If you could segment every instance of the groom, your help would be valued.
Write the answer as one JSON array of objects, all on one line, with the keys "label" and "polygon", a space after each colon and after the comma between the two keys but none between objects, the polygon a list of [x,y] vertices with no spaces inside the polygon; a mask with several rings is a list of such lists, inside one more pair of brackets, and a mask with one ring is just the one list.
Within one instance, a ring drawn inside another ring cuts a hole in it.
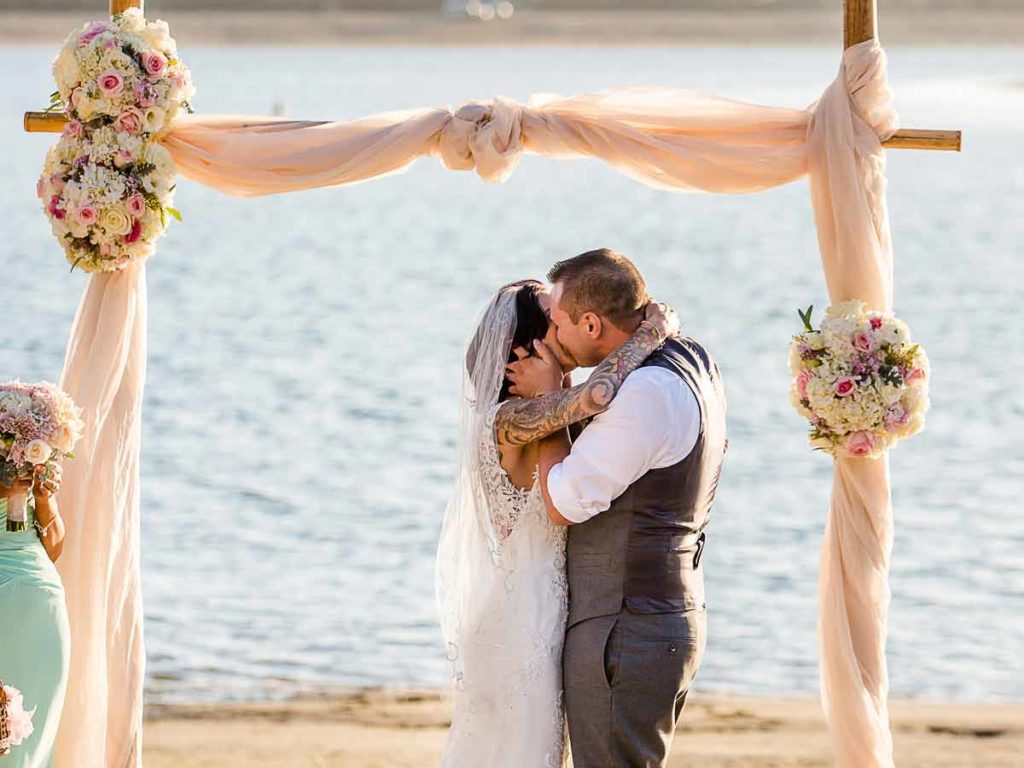
[{"label": "groom", "polygon": [[[652,768],[666,765],[674,731],[706,644],[706,615],[701,558],[708,519],[727,445],[725,396],[719,369],[707,351],[692,338],[669,339],[626,379],[608,410],[591,420],[566,455],[565,441],[547,440],[540,459],[543,496],[552,521],[569,526],[567,552],[570,603],[564,658],[565,701],[575,768]],[[576,366],[593,367],[628,339],[643,320],[648,297],[645,281],[633,263],[620,254],[602,248],[559,263],[548,273],[552,288],[550,314],[561,348]]]}]

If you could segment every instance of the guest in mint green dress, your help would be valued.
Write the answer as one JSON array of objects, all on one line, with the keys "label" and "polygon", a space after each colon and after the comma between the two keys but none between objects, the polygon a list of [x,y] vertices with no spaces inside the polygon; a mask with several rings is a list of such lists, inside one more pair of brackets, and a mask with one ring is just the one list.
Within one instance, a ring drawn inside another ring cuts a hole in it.
[{"label": "guest in mint green dress", "polygon": [[[63,587],[53,563],[60,555],[64,530],[53,495],[59,482],[59,476],[45,483],[39,477],[31,491],[28,483],[19,483],[12,489],[0,488],[0,681],[21,691],[26,711],[35,708],[33,719],[34,733],[0,760],[0,768],[53,768],[55,742],[65,694],[69,662],[70,636]],[[16,532],[7,532],[6,521],[9,501],[15,494],[29,494],[28,529]]]}]

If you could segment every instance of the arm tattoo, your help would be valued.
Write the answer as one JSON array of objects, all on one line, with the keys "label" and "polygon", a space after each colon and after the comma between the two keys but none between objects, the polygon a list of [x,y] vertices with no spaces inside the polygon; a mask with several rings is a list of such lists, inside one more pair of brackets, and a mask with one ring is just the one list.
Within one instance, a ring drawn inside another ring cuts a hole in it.
[{"label": "arm tattoo", "polygon": [[644,321],[630,338],[596,367],[587,381],[573,387],[532,399],[526,398],[506,402],[498,411],[495,421],[496,440],[499,445],[522,446],[552,434],[561,429],[607,410],[626,377],[640,366],[643,361],[661,345],[664,341],[651,323]]}]

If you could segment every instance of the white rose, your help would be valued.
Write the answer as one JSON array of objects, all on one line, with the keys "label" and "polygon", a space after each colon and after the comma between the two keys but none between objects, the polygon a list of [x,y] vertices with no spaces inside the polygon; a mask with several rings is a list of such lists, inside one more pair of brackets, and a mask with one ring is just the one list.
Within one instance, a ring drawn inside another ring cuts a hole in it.
[{"label": "white rose", "polygon": [[122,30],[133,33],[141,33],[146,27],[146,23],[145,18],[141,10],[137,8],[129,8],[122,12],[119,25]]},{"label": "white rose", "polygon": [[155,22],[150,22],[141,34],[144,40],[152,47],[167,53],[174,55],[176,51],[175,41],[171,38],[168,25],[166,21],[157,19]]},{"label": "white rose", "polygon": [[75,431],[69,423],[64,423],[51,435],[50,439],[54,447],[59,451],[63,453],[67,453],[71,451],[77,438]]},{"label": "white rose", "polygon": [[100,224],[109,234],[121,236],[127,235],[132,230],[132,222],[130,216],[119,206],[113,206],[103,210],[99,218]]},{"label": "white rose", "polygon": [[75,110],[80,118],[85,121],[89,120],[97,113],[95,102],[91,99],[81,90],[76,90],[72,98],[72,103]]},{"label": "white rose", "polygon": [[54,68],[54,75],[60,90],[64,93],[69,92],[81,82],[81,70],[76,56],[73,52],[65,51],[60,56],[55,63]]},{"label": "white rose", "polygon": [[34,465],[44,464],[49,459],[52,454],[53,450],[44,440],[32,440],[26,447],[25,452],[25,457],[26,461]]},{"label": "white rose", "polygon": [[146,108],[144,115],[144,120],[145,130],[150,133],[159,133],[164,127],[166,116],[165,110],[157,106]]}]

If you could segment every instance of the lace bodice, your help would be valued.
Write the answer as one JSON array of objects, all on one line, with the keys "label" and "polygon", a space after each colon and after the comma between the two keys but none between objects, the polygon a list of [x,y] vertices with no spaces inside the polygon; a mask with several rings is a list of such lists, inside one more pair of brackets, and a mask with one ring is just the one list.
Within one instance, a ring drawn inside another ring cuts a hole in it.
[{"label": "lace bodice", "polygon": [[516,486],[502,467],[494,433],[495,419],[501,404],[499,402],[489,412],[479,448],[481,453],[481,480],[487,499],[496,533],[500,542],[508,539],[520,519],[529,511],[537,511],[545,513],[539,480],[539,466],[534,470],[531,488],[525,489]]}]

